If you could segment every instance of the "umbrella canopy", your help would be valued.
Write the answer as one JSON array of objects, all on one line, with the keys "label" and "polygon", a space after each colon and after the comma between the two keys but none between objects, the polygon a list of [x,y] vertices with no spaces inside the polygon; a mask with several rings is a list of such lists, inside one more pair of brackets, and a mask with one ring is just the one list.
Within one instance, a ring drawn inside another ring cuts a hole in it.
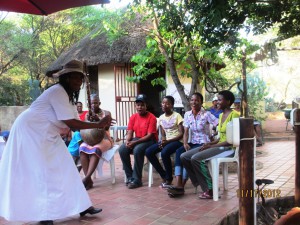
[{"label": "umbrella canopy", "polygon": [[82,6],[92,5],[99,4],[104,4],[109,3],[109,0],[0,0],[0,10],[3,11],[32,14],[39,15],[46,15],[59,11],[66,9],[71,8]]}]

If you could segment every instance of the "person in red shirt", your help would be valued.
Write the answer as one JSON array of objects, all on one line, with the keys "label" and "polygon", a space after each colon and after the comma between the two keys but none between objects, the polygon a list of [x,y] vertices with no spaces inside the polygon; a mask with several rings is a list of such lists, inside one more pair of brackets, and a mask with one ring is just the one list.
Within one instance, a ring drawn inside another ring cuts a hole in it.
[{"label": "person in red shirt", "polygon": [[[157,129],[156,125],[157,121],[156,117],[151,113],[147,111],[146,96],[143,94],[141,94],[136,97],[136,102],[135,104],[137,113],[133,114],[130,118],[128,125],[126,138],[125,143],[120,146],[119,151],[120,157],[126,174],[127,180],[126,184],[129,189],[137,188],[142,186],[142,172],[144,163],[145,151],[146,149],[157,141]],[[134,167],[131,166],[130,154],[134,154]]]},{"label": "person in red shirt", "polygon": [[87,115],[88,111],[84,111],[82,110],[83,106],[82,102],[78,101],[76,104],[77,108],[77,110],[79,117],[81,121],[85,121],[86,113]]}]

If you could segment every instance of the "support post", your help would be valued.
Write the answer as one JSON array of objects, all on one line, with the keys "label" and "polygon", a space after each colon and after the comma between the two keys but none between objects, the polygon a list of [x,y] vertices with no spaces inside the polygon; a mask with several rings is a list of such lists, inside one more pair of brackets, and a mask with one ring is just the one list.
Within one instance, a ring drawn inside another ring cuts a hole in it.
[{"label": "support post", "polygon": [[300,158],[300,109],[296,109],[294,114],[295,118],[293,122],[294,122],[295,140],[295,205],[296,207],[300,207],[300,160],[299,162]]},{"label": "support post", "polygon": [[239,152],[239,225],[252,225],[256,224],[255,218],[256,218],[254,210],[255,208],[254,206],[255,202],[254,179],[255,175],[254,172],[254,140],[241,140],[255,137],[254,136],[254,130],[253,119],[245,118],[240,118],[240,139],[241,139],[240,143]]}]

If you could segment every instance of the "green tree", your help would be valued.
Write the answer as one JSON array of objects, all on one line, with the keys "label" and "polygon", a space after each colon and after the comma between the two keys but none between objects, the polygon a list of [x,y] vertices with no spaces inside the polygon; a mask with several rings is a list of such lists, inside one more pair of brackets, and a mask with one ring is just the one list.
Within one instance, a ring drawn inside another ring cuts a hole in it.
[{"label": "green tree", "polygon": [[21,71],[19,71],[18,67],[15,67],[10,69],[10,74],[3,74],[0,78],[0,106],[10,106],[15,105],[19,106],[23,105],[27,105],[31,103],[31,100],[29,95],[28,76],[24,75]]},{"label": "green tree", "polygon": [[[36,90],[33,98],[29,95],[33,90],[29,92],[29,88],[30,81],[35,81],[32,83],[39,85],[39,89],[42,91],[44,87],[48,85],[49,80],[45,77],[45,72],[47,68],[54,60],[71,46],[82,38],[100,23],[104,13],[103,9],[98,9],[90,6],[72,9],[52,14],[46,17],[21,14],[14,18],[6,18],[0,23],[1,39],[0,51],[2,56],[0,67],[0,75],[7,75],[3,80],[7,81],[5,91],[11,86],[10,90],[14,90],[18,96],[27,96],[25,100],[16,101],[16,104],[28,104],[28,99],[32,99],[36,98]],[[22,90],[14,87],[15,81],[21,79],[14,76],[22,76],[22,84],[27,85],[26,92],[22,92]],[[7,96],[7,100],[2,100],[0,104],[13,104],[14,101],[9,99],[10,95],[3,95]]]},{"label": "green tree", "polygon": [[[296,26],[290,22],[293,21],[297,24],[299,23],[292,18],[299,16],[299,2],[285,0],[269,1],[257,1],[255,0],[243,1],[208,0],[204,1],[194,0],[186,1],[182,0],[168,1],[155,0],[147,1],[143,6],[141,1],[135,0],[136,11],[144,15],[153,22],[153,29],[150,30],[149,36],[157,42],[157,47],[163,56],[168,69],[182,100],[184,107],[188,110],[188,96],[185,95],[183,86],[180,82],[178,68],[184,68],[185,76],[192,76],[191,89],[190,94],[193,93],[200,81],[202,85],[208,83],[212,87],[218,87],[221,81],[222,87],[226,86],[226,80],[220,73],[216,73],[210,69],[216,65],[220,65],[220,61],[219,52],[224,52],[228,57],[233,58],[236,53],[236,49],[239,44],[238,38],[238,33],[241,29],[252,30],[256,33],[262,33],[271,27],[276,23],[279,23],[281,32],[286,27]],[[133,60],[139,64],[142,58],[147,58],[148,62],[143,64],[153,65],[148,57],[139,56],[138,60]],[[139,69],[135,71],[139,77],[137,81],[147,74]],[[156,45],[150,44],[151,49]],[[295,35],[290,33],[287,35]]]},{"label": "green tree", "polygon": [[[134,69],[137,75],[135,80],[146,79],[144,78],[153,72],[157,72],[157,69],[154,65],[165,63],[180,96],[185,109],[188,110],[189,106],[188,97],[185,93],[184,87],[180,80],[180,76],[184,76],[192,78],[190,89],[190,95],[196,91],[201,80],[205,77],[215,75],[217,74],[212,72],[208,73],[208,72],[213,66],[217,62],[221,63],[217,48],[206,48],[206,46],[201,43],[201,36],[194,30],[189,28],[191,21],[186,16],[187,9],[182,7],[176,0],[174,3],[153,1],[145,6],[139,6],[133,11],[148,16],[145,18],[153,21],[153,26],[149,33],[149,37],[147,43],[147,49],[141,52],[133,58],[133,61],[138,64]],[[161,78],[153,80],[153,84],[160,84],[165,85],[163,80]],[[215,80],[217,76],[207,81]]]},{"label": "green tree", "polygon": [[266,118],[262,116],[264,108],[261,107],[260,102],[265,100],[265,99],[268,94],[268,88],[265,81],[262,79],[256,74],[250,74],[247,78],[248,102],[247,102],[249,110],[249,115],[253,116],[258,120],[265,120]]},{"label": "green tree", "polygon": [[24,40],[20,31],[16,26],[13,21],[9,21],[4,18],[0,23],[0,76],[7,72],[12,68],[19,65],[19,61],[20,57],[24,54],[24,48],[23,46]]},{"label": "green tree", "polygon": [[77,42],[93,29],[95,28],[101,17],[99,16],[101,11],[92,7],[81,7],[52,14],[46,17],[30,15],[22,15],[20,22],[20,29],[22,29],[24,37],[27,37],[26,54],[27,57],[22,59],[24,69],[30,76],[31,80],[38,80],[40,83],[40,88],[46,84],[43,84],[46,78],[44,75],[47,68],[52,62],[72,45]]}]

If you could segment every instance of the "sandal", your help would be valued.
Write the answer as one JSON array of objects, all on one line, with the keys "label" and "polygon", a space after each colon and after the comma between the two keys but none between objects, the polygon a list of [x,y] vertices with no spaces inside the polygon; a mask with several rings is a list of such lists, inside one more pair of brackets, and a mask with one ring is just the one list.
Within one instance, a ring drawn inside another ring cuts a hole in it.
[{"label": "sandal", "polygon": [[199,198],[202,199],[213,199],[213,195],[212,190],[208,190],[199,195]]},{"label": "sandal", "polygon": [[86,189],[87,190],[91,189],[93,186],[93,181],[90,179],[85,179],[82,181]]}]

